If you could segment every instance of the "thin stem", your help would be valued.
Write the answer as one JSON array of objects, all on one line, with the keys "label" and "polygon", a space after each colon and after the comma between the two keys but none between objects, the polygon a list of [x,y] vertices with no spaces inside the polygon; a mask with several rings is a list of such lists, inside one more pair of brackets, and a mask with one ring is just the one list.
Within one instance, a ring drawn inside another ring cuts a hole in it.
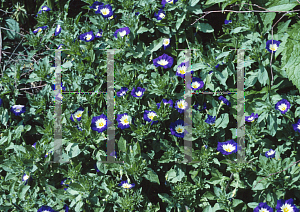
[{"label": "thin stem", "polygon": [[0,27],[1,29],[5,29],[6,30],[12,31],[24,37],[24,35],[19,33],[14,30],[9,29],[2,27]]}]

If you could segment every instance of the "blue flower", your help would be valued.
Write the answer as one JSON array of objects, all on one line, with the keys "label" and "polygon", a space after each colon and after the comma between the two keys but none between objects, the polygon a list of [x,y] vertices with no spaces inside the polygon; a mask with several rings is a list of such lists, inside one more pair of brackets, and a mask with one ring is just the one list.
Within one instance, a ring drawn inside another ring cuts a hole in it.
[{"label": "blue flower", "polygon": [[94,9],[96,14],[97,14],[97,10],[98,11],[100,6],[104,5],[104,3],[96,1],[96,2],[93,3],[91,7],[90,5],[90,9]]},{"label": "blue flower", "polygon": [[233,20],[226,20],[224,21],[225,25],[233,22],[231,21]]},{"label": "blue flower", "polygon": [[265,153],[265,156],[268,158],[274,158],[275,156],[276,151],[275,151],[271,149]]},{"label": "blue flower", "polygon": [[216,117],[215,115],[214,117],[209,115],[210,114],[206,114],[208,115],[208,118],[204,121],[209,124],[214,125]]},{"label": "blue flower", "polygon": [[[168,107],[172,108],[173,106],[173,101],[170,99],[169,101],[165,99],[163,99],[163,102],[166,106],[166,104],[170,104],[170,106]],[[157,103],[157,107],[159,110],[160,106],[160,103]]]},{"label": "blue flower", "polygon": [[117,91],[117,96],[120,97],[124,96],[128,90],[129,89],[125,87],[121,87],[121,89],[118,93]]},{"label": "blue flower", "polygon": [[[185,78],[185,75],[189,65],[189,64],[188,60],[187,62],[182,62],[178,67],[176,72],[176,76],[178,76],[182,78]],[[191,70],[191,74],[195,73],[193,72],[195,71]]]},{"label": "blue flower", "polygon": [[47,12],[47,11],[51,11],[51,9],[50,8],[46,6],[42,6],[41,10]]},{"label": "blue flower", "polygon": [[259,205],[255,208],[253,212],[273,212],[273,208],[271,208],[271,207],[266,204],[268,203],[259,203]]},{"label": "blue flower", "polygon": [[87,41],[85,42],[89,42],[93,40],[94,40],[95,37],[94,36],[93,31],[89,31],[89,32],[84,33],[80,35],[79,36],[80,40]]},{"label": "blue flower", "polygon": [[192,83],[191,84],[192,90],[198,90],[202,88],[203,88],[204,84],[204,83],[200,78],[194,77],[192,79]]},{"label": "blue flower", "polygon": [[175,104],[175,108],[177,109],[179,113],[183,113],[185,109],[189,108],[188,107],[188,103],[183,99],[179,100],[177,100]]},{"label": "blue flower", "polygon": [[277,204],[276,208],[277,212],[299,212],[299,209],[294,205],[292,197],[291,199],[285,200],[282,199],[278,200],[277,199]]},{"label": "blue flower", "polygon": [[151,125],[158,123],[158,121],[153,121],[154,116],[158,116],[157,115],[155,111],[151,111],[145,110],[144,115],[144,120],[148,122],[151,122]]},{"label": "blue flower", "polygon": [[[117,154],[115,150],[113,151],[115,152],[112,152],[108,155],[113,156],[116,158],[117,158]],[[107,152],[106,153],[107,155]],[[96,166],[96,168],[97,168],[97,167]]]},{"label": "blue flower", "polygon": [[117,121],[119,122],[118,127],[122,129],[130,128],[130,125],[132,120],[130,116],[129,117],[127,113],[123,113],[125,114],[118,114],[117,117]]},{"label": "blue flower", "polygon": [[165,38],[163,42],[163,44],[164,50],[169,47],[170,47],[170,38]]},{"label": "blue flower", "polygon": [[84,130],[80,127],[79,126],[78,124],[77,126],[76,126],[78,130],[82,131]]},{"label": "blue flower", "polygon": [[161,4],[163,5],[162,8],[164,8],[167,3],[171,4],[175,4],[178,0],[162,0]]},{"label": "blue flower", "polygon": [[3,101],[0,97],[0,107],[2,105]]},{"label": "blue flower", "polygon": [[33,31],[34,34],[40,32],[48,27],[49,26],[41,26],[43,27],[39,27]]},{"label": "blue flower", "polygon": [[26,174],[24,174],[22,178],[22,182],[23,181],[27,182],[29,178],[30,177]]},{"label": "blue flower", "polygon": [[54,210],[49,206],[41,206],[43,207],[39,208],[37,212],[57,212]]},{"label": "blue flower", "polygon": [[203,146],[206,150],[208,146],[206,145]]},{"label": "blue flower", "polygon": [[281,99],[283,100],[278,101],[275,106],[275,109],[278,110],[283,114],[285,114],[290,108],[290,103],[285,99]]},{"label": "blue flower", "polygon": [[130,31],[129,27],[125,27],[123,28],[117,29],[114,34],[114,37],[117,38],[118,38],[117,36],[118,32],[120,36],[123,37],[126,35],[127,35],[131,32]]},{"label": "blue flower", "polygon": [[256,113],[257,114],[252,113],[251,116],[245,116],[245,120],[248,122],[254,122],[254,119],[257,118],[258,118],[258,114]]},{"label": "blue flower", "polygon": [[[64,92],[66,88],[65,86],[64,88],[62,81],[61,84],[61,88]],[[55,84],[52,84],[51,86],[52,90],[55,90]]]},{"label": "blue flower", "polygon": [[65,204],[63,208],[65,209],[65,212],[69,212],[69,208],[68,205]]},{"label": "blue flower", "polygon": [[100,172],[99,168],[98,170],[96,163],[94,166],[94,167],[96,170],[96,172]]},{"label": "blue flower", "polygon": [[137,87],[137,89],[135,89],[134,86],[131,92],[131,94],[134,98],[135,97],[139,98],[143,96],[145,91],[145,88]]},{"label": "blue flower", "polygon": [[179,137],[183,138],[185,134],[189,133],[185,130],[184,123],[184,121],[180,119],[176,121],[171,123],[170,128],[171,134],[177,137]]},{"label": "blue flower", "polygon": [[84,108],[80,106],[73,114],[71,114],[70,120],[74,122],[73,116],[74,117],[79,121],[81,120],[82,113],[84,112]]},{"label": "blue flower", "polygon": [[276,52],[281,42],[279,41],[273,40],[273,44],[272,45],[272,40],[268,40],[266,43],[266,49],[271,53],[273,52],[271,51]]},{"label": "blue flower", "polygon": [[224,142],[218,142],[217,150],[220,152],[224,155],[230,155],[228,154],[236,153],[237,151],[237,144],[232,138],[231,140]]},{"label": "blue flower", "polygon": [[203,109],[200,110],[200,106],[197,102],[194,106],[194,109],[200,111],[207,109],[206,108],[206,103],[203,104]]},{"label": "blue flower", "polygon": [[209,71],[209,74],[212,74],[213,72],[214,71]]},{"label": "blue flower", "polygon": [[217,68],[219,67],[219,64],[218,64],[214,67]]},{"label": "blue flower", "polygon": [[55,30],[55,36],[59,35],[61,32],[61,26],[59,25],[58,24]]},{"label": "blue flower", "polygon": [[[64,44],[60,44],[57,49],[61,49]],[[54,66],[55,68],[55,65]]]},{"label": "blue flower", "polygon": [[100,13],[104,18],[108,18],[112,16],[113,14],[112,8],[108,3],[107,5],[103,5],[99,6],[98,10],[94,13],[98,14]]},{"label": "blue flower", "polygon": [[225,97],[221,96],[217,99],[221,100],[221,105],[222,103],[227,105],[230,106],[231,106],[231,104]]},{"label": "blue flower", "polygon": [[53,152],[51,151],[49,152],[47,152],[45,156],[45,158],[51,153]]},{"label": "blue flower", "polygon": [[297,120],[299,121],[295,124],[292,124],[293,128],[295,131],[300,133],[300,119]]},{"label": "blue flower", "polygon": [[135,15],[136,16],[140,14],[139,12],[136,12]]},{"label": "blue flower", "polygon": [[36,150],[36,142],[31,146],[34,147]]},{"label": "blue flower", "polygon": [[134,187],[136,185],[134,183],[130,184],[129,184],[127,180],[126,181],[122,181],[121,184],[117,185],[120,186],[121,186],[126,189],[130,189]]},{"label": "blue flower", "polygon": [[165,18],[165,11],[162,9],[160,9],[157,14],[155,13],[154,12],[154,17],[158,19],[156,20],[161,20]]},{"label": "blue flower", "polygon": [[170,68],[173,64],[173,60],[174,61],[172,57],[167,55],[168,54],[162,54],[164,55],[157,57],[159,58],[154,59],[153,62],[154,66],[156,67],[160,66],[166,69],[166,68]]},{"label": "blue flower", "polygon": [[102,37],[103,31],[101,28],[96,34],[95,37],[98,38]]},{"label": "blue flower", "polygon": [[91,129],[98,132],[99,133],[100,133],[106,130],[108,126],[109,125],[113,124],[108,120],[106,115],[105,114],[101,114],[103,115],[97,116],[92,118]]},{"label": "blue flower", "polygon": [[15,105],[11,107],[11,111],[17,116],[18,116],[22,113],[25,113],[26,111],[26,109],[24,105]]}]

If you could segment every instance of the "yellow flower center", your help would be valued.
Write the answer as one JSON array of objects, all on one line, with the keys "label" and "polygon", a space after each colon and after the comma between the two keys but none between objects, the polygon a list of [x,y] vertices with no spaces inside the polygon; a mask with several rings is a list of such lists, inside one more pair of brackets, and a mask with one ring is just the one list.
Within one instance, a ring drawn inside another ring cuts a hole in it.
[{"label": "yellow flower center", "polygon": [[41,32],[43,30],[40,28],[39,27],[38,32]]},{"label": "yellow flower center", "polygon": [[88,40],[89,41],[92,37],[93,36],[89,34],[87,35],[86,36],[86,40]]},{"label": "yellow flower center", "polygon": [[109,14],[109,9],[107,8],[105,8],[101,10],[101,12],[104,16],[105,15]]}]

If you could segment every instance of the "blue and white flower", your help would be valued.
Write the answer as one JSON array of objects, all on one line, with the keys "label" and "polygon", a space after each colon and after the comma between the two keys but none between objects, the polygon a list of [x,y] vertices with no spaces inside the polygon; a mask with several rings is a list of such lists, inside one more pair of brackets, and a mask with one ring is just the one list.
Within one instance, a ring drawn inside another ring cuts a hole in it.
[{"label": "blue and white flower", "polygon": [[22,181],[26,181],[24,182],[28,181],[29,177],[27,174],[24,174],[22,178]]},{"label": "blue and white flower", "polygon": [[118,38],[117,36],[118,32],[119,34],[123,39],[124,36],[129,34],[130,32],[130,31],[129,27],[125,27],[123,28],[117,29],[114,34],[114,37],[117,38]]},{"label": "blue and white flower", "polygon": [[221,104],[227,104],[225,105],[231,106],[231,104],[225,97],[221,96],[217,99],[221,100]]},{"label": "blue and white flower", "polygon": [[166,14],[164,10],[162,9],[160,9],[157,14],[155,13],[154,12],[154,17],[158,19],[156,20],[160,20],[164,19]]},{"label": "blue and white flower", "polygon": [[36,150],[36,142],[31,146],[34,147]]},{"label": "blue and white flower", "polygon": [[266,48],[271,54],[273,50],[273,52],[276,52],[281,42],[279,41],[274,40],[272,41],[273,40],[268,40],[266,43]]},{"label": "blue and white flower", "polygon": [[275,156],[276,151],[275,151],[271,149],[265,153],[265,156],[268,158],[274,158]]},{"label": "blue and white flower", "polygon": [[94,13],[98,14],[100,13],[104,18],[108,18],[114,15],[113,14],[113,13],[111,5],[107,4],[108,5],[103,5],[99,6],[98,10]]},{"label": "blue and white flower", "polygon": [[123,129],[130,128],[130,126],[132,119],[127,113],[123,113],[125,114],[118,114],[117,116],[117,120],[119,124],[118,125],[119,128]]},{"label": "blue and white flower", "polygon": [[80,121],[82,116],[83,111],[84,113],[84,108],[80,106],[73,114],[71,114],[70,120],[74,122],[73,116],[74,117],[78,120],[76,121]]},{"label": "blue and white flower", "polygon": [[171,134],[177,137],[185,138],[184,137],[184,135],[188,133],[186,129],[185,130],[184,121],[180,119],[176,121],[171,123],[170,126],[170,128]]},{"label": "blue and white flower", "polygon": [[128,90],[129,89],[125,87],[121,87],[121,89],[118,93],[117,91],[117,96],[120,97],[124,96],[127,92]]},{"label": "blue and white flower", "polygon": [[277,200],[277,204],[276,208],[277,212],[299,212],[299,209],[294,205],[293,200],[292,198],[291,198],[287,200],[279,199],[281,200]]},{"label": "blue and white flower", "polygon": [[208,117],[205,121],[207,123],[211,125],[215,125],[216,116],[214,116],[214,117],[208,114],[207,113]]},{"label": "blue and white flower", "polygon": [[198,90],[202,88],[203,88],[204,84],[204,83],[200,78],[194,77],[192,79],[192,83],[191,84],[192,90]]},{"label": "blue and white flower", "polygon": [[164,50],[169,47],[170,47],[170,38],[166,38],[163,40],[163,44]]},{"label": "blue and white flower", "polygon": [[129,184],[127,180],[126,181],[122,181],[121,184],[117,185],[120,186],[121,186],[125,189],[130,189],[134,187],[136,185],[134,183],[130,184]]},{"label": "blue and white flower", "polygon": [[94,36],[93,31],[89,31],[89,32],[84,33],[80,35],[79,36],[80,40],[87,41],[85,42],[89,42],[93,40],[94,40],[95,37]]},{"label": "blue and white flower", "polygon": [[293,128],[295,131],[300,133],[300,119],[297,120],[299,121],[295,124],[292,124]]},{"label": "blue and white flower", "polygon": [[47,11],[51,11],[51,9],[50,8],[46,6],[42,6],[41,10],[47,12]]},{"label": "blue and white flower", "polygon": [[0,97],[0,107],[2,105],[3,101]]},{"label": "blue and white flower", "polygon": [[131,94],[134,98],[135,97],[139,98],[143,96],[146,89],[145,88],[137,87],[137,89],[135,89],[134,86],[131,92]]},{"label": "blue and white flower", "polygon": [[259,203],[259,205],[255,208],[253,212],[273,212],[273,208],[271,208],[271,207],[266,204],[268,203],[261,203],[263,202]]},{"label": "blue and white flower", "polygon": [[45,158],[51,153],[53,152],[51,150],[49,153],[48,151],[45,155]]},{"label": "blue and white flower", "polygon": [[[64,92],[66,89],[66,87],[64,87],[62,81],[61,84],[61,88]],[[55,84],[52,84],[51,86],[52,90],[55,90],[55,86],[56,88]]]},{"label": "blue and white flower", "polygon": [[256,113],[257,114],[252,113],[251,116],[245,116],[245,120],[248,122],[254,122],[255,119],[258,118],[258,114]]},{"label": "blue and white flower", "polygon": [[144,120],[148,122],[151,122],[151,125],[158,123],[158,121],[153,121],[154,116],[158,116],[157,115],[155,111],[151,111],[145,110],[144,115]]},{"label": "blue and white flower", "polygon": [[231,140],[224,142],[218,142],[218,145],[217,150],[223,154],[224,155],[228,155],[234,153],[238,152],[237,151],[237,144],[232,138]]},{"label": "blue and white flower", "polygon": [[54,210],[49,206],[41,206],[43,207],[39,208],[37,212],[57,212]]},{"label": "blue and white flower", "polygon": [[90,9],[94,9],[95,10],[95,14],[97,10],[98,11],[100,8],[99,7],[104,5],[104,3],[96,1],[96,2],[93,3],[91,7],[90,5]]},{"label": "blue and white flower", "polygon": [[49,26],[41,26],[43,27],[39,27],[33,31],[34,34],[40,32],[48,27]]},{"label": "blue and white flower", "polygon": [[200,107],[201,109],[200,104],[196,103],[194,106],[194,109],[200,111],[204,110],[208,107],[206,107],[206,103],[204,101],[203,107],[201,110]]},{"label": "blue and white flower", "polygon": [[164,8],[166,4],[174,4],[179,0],[162,0],[161,5],[162,3],[162,8]]},{"label": "blue and white flower", "polygon": [[167,68],[168,68],[172,67],[174,60],[172,57],[167,55],[168,54],[162,54],[164,55],[157,57],[159,58],[154,59],[153,62],[154,66],[156,67],[160,66],[166,69]]},{"label": "blue and white flower", "polygon": [[[57,49],[62,49],[62,46],[65,44],[60,44]],[[54,66],[55,68],[55,65]]]},{"label": "blue and white flower", "polygon": [[61,185],[63,186],[65,191],[68,189],[67,186],[68,188],[71,182],[71,178],[63,178],[62,182],[61,180]]},{"label": "blue and white flower", "polygon": [[59,35],[61,32],[61,26],[59,25],[58,24],[55,30],[55,36]]},{"label": "blue and white flower", "polygon": [[[188,60],[187,62],[183,62],[177,67],[176,76],[178,76],[182,78],[185,78],[185,75],[189,65],[189,64]],[[195,73],[193,72],[195,71],[191,70],[191,74]]]},{"label": "blue and white flower", "polygon": [[[170,106],[168,107],[172,108],[173,106],[173,101],[170,99],[169,101],[165,99],[163,99],[164,106],[165,105],[170,104]],[[159,103],[157,103],[157,108],[159,109],[161,104]]]},{"label": "blue and white flower", "polygon": [[19,116],[21,114],[26,112],[26,107],[23,105],[15,105],[11,107],[11,111],[17,116]]},{"label": "blue and white flower", "polygon": [[101,38],[103,34],[103,30],[101,29],[96,33],[95,37],[97,38]]},{"label": "blue and white flower", "polygon": [[108,126],[109,125],[113,124],[108,120],[106,115],[105,114],[101,114],[103,115],[97,116],[92,118],[91,129],[100,133],[106,130]]},{"label": "blue and white flower", "polygon": [[275,109],[278,110],[283,114],[284,114],[289,110],[291,105],[290,104],[286,99],[281,99],[283,100],[278,101],[275,106]]},{"label": "blue and white flower", "polygon": [[188,107],[188,103],[183,99],[179,100],[177,100],[175,104],[175,108],[177,109],[179,113],[183,113],[185,109],[189,108]]},{"label": "blue and white flower", "polygon": [[233,20],[226,20],[224,21],[225,25],[226,25],[233,22],[231,21]]}]

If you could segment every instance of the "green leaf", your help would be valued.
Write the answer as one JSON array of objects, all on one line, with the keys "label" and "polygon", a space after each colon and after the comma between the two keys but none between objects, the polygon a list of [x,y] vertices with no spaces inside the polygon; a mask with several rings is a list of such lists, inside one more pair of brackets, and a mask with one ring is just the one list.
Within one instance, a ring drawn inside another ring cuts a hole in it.
[{"label": "green leaf", "polygon": [[232,206],[233,207],[235,207],[243,203],[243,201],[239,199],[233,199]]},{"label": "green leaf", "polygon": [[156,51],[162,47],[164,38],[160,38],[160,39],[155,40],[151,43],[149,47],[148,46],[146,51],[150,52],[148,54],[146,53],[147,56],[149,54]]},{"label": "green leaf", "polygon": [[151,169],[147,171],[147,174],[144,174],[144,177],[151,182],[158,183],[160,186],[160,183],[158,175],[150,168],[148,169]]},{"label": "green leaf", "polygon": [[121,136],[118,142],[118,147],[119,151],[127,152],[126,151],[126,140]]},{"label": "green leaf", "polygon": [[20,199],[24,200],[25,195],[28,190],[30,187],[29,185],[25,185],[22,189],[20,193],[19,194]]},{"label": "green leaf", "polygon": [[197,64],[192,64],[191,68],[192,68],[193,71],[198,71],[196,70],[207,68],[207,66],[201,63],[195,63]]},{"label": "green leaf", "polygon": [[81,152],[79,148],[78,144],[74,143],[70,143],[66,148],[67,151],[70,158],[72,158],[78,156]]},{"label": "green leaf", "polygon": [[72,67],[73,65],[71,61],[68,61],[61,66],[66,69]]},{"label": "green leaf", "polygon": [[201,5],[196,5],[194,6],[187,6],[188,11],[189,11],[197,15],[203,13]]},{"label": "green leaf", "polygon": [[268,124],[267,127],[268,125],[268,130],[269,130],[271,135],[274,136],[275,136],[277,129],[277,123],[276,119],[277,119],[273,114],[269,114],[267,120]]},{"label": "green leaf", "polygon": [[226,1],[227,0],[209,0],[204,4],[207,5],[214,4]]},{"label": "green leaf", "polygon": [[137,34],[141,34],[145,32],[149,31],[149,29],[143,26],[142,26],[138,29]]},{"label": "green leaf", "polygon": [[172,204],[173,203],[171,198],[168,194],[164,193],[160,194],[159,192],[158,195],[161,199],[163,202],[167,202],[168,204]]},{"label": "green leaf", "polygon": [[250,87],[254,86],[258,78],[257,75],[259,74],[256,72],[250,72],[250,74],[247,78],[245,82],[245,89],[249,88]]},{"label": "green leaf", "polygon": [[275,6],[268,8],[266,8],[270,11],[288,11],[293,10],[293,8],[297,6],[297,3],[291,3],[289,4],[283,4]]},{"label": "green leaf", "polygon": [[13,30],[13,31],[8,30],[4,30],[1,32],[5,31],[5,32],[7,35],[8,39],[13,40],[17,39],[18,37],[19,39],[19,34],[18,36],[17,31],[18,33],[20,32],[19,23],[13,19],[6,19],[5,26],[7,28]]},{"label": "green leaf", "polygon": [[221,114],[221,117],[218,118],[215,123],[215,127],[218,128],[222,127],[224,129],[226,128],[229,122],[229,116],[226,112],[226,114]]},{"label": "green leaf", "polygon": [[206,23],[201,23],[197,22],[196,24],[196,28],[201,31],[205,33],[210,33],[214,32],[214,30],[210,24]]},{"label": "green leaf", "polygon": [[13,146],[14,150],[24,152],[22,153],[26,153],[27,152],[25,148],[23,146],[17,145],[15,145]]},{"label": "green leaf", "polygon": [[256,208],[259,204],[260,203],[254,202],[249,202],[247,205],[251,208]]},{"label": "green leaf", "polygon": [[15,131],[15,138],[18,139],[21,137],[21,133],[23,132],[23,127],[24,129],[23,125],[19,125],[17,129]]},{"label": "green leaf", "polygon": [[35,127],[37,132],[41,134],[45,134],[44,130],[45,131],[42,127],[41,127],[37,125]]},{"label": "green leaf", "polygon": [[201,0],[190,0],[189,3],[190,6],[193,7]]},{"label": "green leaf", "polygon": [[230,34],[234,34],[249,30],[249,28],[243,27],[238,27],[234,29],[230,32]]},{"label": "green leaf", "polygon": [[262,87],[267,84],[268,80],[269,80],[268,73],[264,66],[261,64],[259,64],[258,79],[258,80],[262,86]]},{"label": "green leaf", "polygon": [[186,16],[186,13],[182,13],[178,19],[177,18],[176,26],[177,31],[180,27]]}]

